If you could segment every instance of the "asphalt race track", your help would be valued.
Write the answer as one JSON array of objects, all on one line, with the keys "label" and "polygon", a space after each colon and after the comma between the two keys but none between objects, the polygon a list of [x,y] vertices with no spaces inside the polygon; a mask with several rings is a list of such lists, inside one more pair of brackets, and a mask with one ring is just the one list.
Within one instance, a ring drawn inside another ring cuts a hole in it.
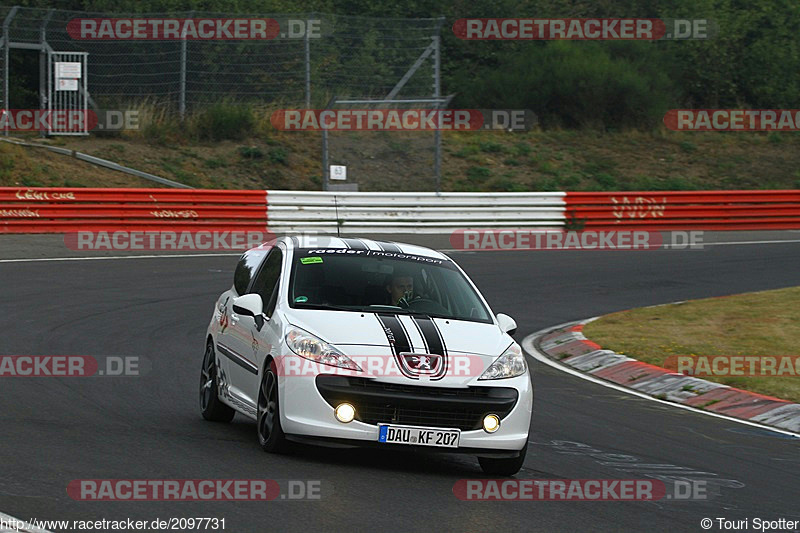
[{"label": "asphalt race track", "polygon": [[[303,447],[290,456],[268,455],[258,447],[254,423],[237,417],[230,426],[204,422],[198,411],[197,390],[205,333],[215,297],[231,283],[235,256],[43,262],[0,262],[0,355],[50,355],[139,356],[153,363],[150,373],[136,378],[3,378],[0,385],[0,511],[21,519],[83,520],[188,517],[225,517],[227,530],[239,533],[307,531],[600,532],[699,532],[702,517],[800,519],[799,440],[740,424],[669,407],[596,385],[529,360],[533,368],[536,398],[527,462],[517,478],[556,479],[637,479],[654,476],[705,481],[714,494],[706,501],[608,502],[473,502],[457,500],[452,490],[457,479],[484,477],[474,457]],[[521,326],[516,339],[548,326],[630,307],[800,285],[800,243],[710,246],[701,251],[584,251],[451,253],[479,285],[495,311],[511,314]],[[316,501],[230,502],[83,502],[70,499],[65,489],[72,479],[232,479],[321,480],[323,497]]]}]

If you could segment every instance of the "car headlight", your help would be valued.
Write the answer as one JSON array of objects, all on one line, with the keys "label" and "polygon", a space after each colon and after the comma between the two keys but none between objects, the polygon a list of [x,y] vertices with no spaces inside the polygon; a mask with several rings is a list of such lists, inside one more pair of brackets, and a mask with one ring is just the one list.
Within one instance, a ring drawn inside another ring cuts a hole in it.
[{"label": "car headlight", "polygon": [[288,330],[285,337],[287,345],[291,351],[300,356],[318,363],[359,371],[363,370],[358,365],[345,355],[331,345],[308,332],[299,328],[293,327]]},{"label": "car headlight", "polygon": [[527,369],[525,359],[520,347],[517,343],[513,343],[504,353],[493,362],[481,376],[478,380],[490,380],[516,377],[525,373]]}]

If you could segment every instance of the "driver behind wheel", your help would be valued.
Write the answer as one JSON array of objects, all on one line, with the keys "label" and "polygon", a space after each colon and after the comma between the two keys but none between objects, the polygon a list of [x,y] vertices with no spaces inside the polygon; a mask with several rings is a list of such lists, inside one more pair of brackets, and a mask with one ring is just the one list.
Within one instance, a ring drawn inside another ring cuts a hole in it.
[{"label": "driver behind wheel", "polygon": [[414,281],[412,276],[404,273],[395,273],[390,279],[386,287],[387,292],[389,293],[390,303],[392,305],[403,307],[408,307],[409,303],[414,298]]}]

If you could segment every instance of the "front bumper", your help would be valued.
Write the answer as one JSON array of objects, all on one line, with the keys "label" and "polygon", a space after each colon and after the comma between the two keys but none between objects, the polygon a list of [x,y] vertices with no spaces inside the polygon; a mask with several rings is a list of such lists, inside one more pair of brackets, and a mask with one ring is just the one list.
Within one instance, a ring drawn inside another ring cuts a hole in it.
[{"label": "front bumper", "polygon": [[[313,441],[325,440],[334,445],[363,445],[378,444],[378,423],[461,429],[459,449],[424,447],[427,451],[505,451],[517,451],[523,448],[528,438],[533,404],[532,384],[528,374],[509,379],[486,381],[473,380],[464,387],[450,387],[401,384],[387,380],[322,374],[317,376],[289,376],[279,380],[281,396],[281,421],[284,432],[296,440]],[[334,416],[334,406],[345,400],[356,407],[356,420],[346,424],[339,422]],[[481,429],[482,417],[490,413],[496,413],[501,419],[500,429],[490,434]],[[381,447],[410,449],[410,446],[380,444]]]}]

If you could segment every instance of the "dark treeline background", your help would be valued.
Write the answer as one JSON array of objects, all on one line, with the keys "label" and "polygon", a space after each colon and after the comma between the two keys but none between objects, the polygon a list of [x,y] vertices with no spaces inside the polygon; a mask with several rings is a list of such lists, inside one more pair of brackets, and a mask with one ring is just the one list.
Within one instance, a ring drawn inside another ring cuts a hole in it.
[{"label": "dark treeline background", "polygon": [[[367,0],[69,0],[61,1],[23,0],[4,4],[113,13],[120,12],[161,13],[192,10],[238,14],[320,12],[374,17],[445,18],[442,54],[443,94],[457,94],[452,106],[478,108],[527,108],[536,111],[544,127],[586,127],[606,129],[658,127],[667,108],[800,108],[800,4],[795,0],[529,0],[457,1],[413,0],[398,2]],[[452,22],[463,17],[591,18],[596,17],[712,19],[720,29],[718,35],[708,40],[643,42],[533,41],[464,41],[453,36]]]}]

